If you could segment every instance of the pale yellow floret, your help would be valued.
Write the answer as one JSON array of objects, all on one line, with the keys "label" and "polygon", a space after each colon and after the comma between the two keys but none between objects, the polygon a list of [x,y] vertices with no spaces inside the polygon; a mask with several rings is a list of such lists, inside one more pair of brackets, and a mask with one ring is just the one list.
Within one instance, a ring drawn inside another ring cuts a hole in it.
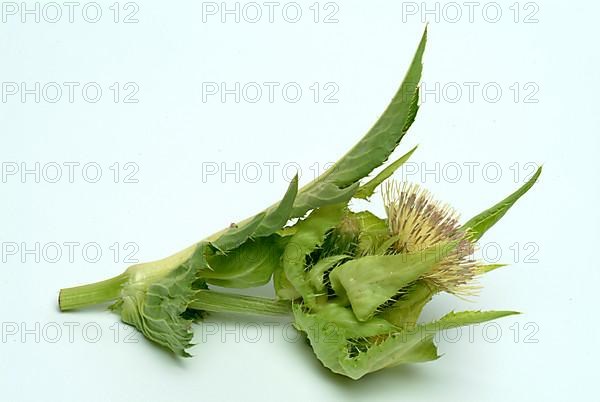
[{"label": "pale yellow floret", "polygon": [[458,242],[459,246],[446,253],[440,250],[440,262],[433,270],[423,276],[426,281],[441,290],[461,296],[466,296],[476,294],[479,287],[473,281],[478,271],[479,262],[472,260],[473,246],[466,238],[465,234],[460,229],[458,214],[452,207],[434,199],[430,192],[416,184],[390,180],[384,184],[382,193],[391,235],[398,240],[391,246],[395,253],[404,253],[417,252],[439,245]]}]

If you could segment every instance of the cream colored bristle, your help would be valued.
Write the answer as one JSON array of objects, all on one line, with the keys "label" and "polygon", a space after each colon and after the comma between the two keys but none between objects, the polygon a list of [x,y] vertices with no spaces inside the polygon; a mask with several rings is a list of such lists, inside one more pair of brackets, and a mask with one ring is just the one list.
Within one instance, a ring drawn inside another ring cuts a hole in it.
[{"label": "cream colored bristle", "polygon": [[436,245],[456,241],[460,245],[442,258],[437,267],[422,277],[438,288],[447,292],[463,296],[474,295],[477,291],[478,287],[472,282],[476,274],[478,263],[470,258],[473,253],[473,247],[460,229],[458,215],[453,208],[434,199],[430,192],[416,184],[388,181],[383,187],[383,197],[391,235],[398,238],[392,249],[397,253],[407,253],[421,251]]}]

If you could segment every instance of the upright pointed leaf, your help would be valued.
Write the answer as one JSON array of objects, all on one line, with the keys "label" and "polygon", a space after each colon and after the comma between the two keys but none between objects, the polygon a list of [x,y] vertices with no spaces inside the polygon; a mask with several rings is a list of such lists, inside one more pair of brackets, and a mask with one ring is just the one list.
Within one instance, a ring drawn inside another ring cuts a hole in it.
[{"label": "upright pointed leaf", "polygon": [[392,176],[394,172],[400,168],[410,158],[417,148],[415,147],[407,153],[402,156],[397,160],[389,165],[383,170],[375,177],[365,184],[359,188],[354,197],[360,199],[367,199],[372,196],[377,187],[387,179]]},{"label": "upright pointed leaf", "polygon": [[507,264],[490,264],[486,265],[481,265],[477,266],[477,274],[480,275],[487,273],[488,273],[497,269],[507,266]]},{"label": "upright pointed leaf", "polygon": [[418,92],[422,69],[422,61],[427,39],[427,30],[425,30],[410,67],[402,84],[386,110],[372,128],[358,143],[327,172],[328,179],[340,186],[347,186],[366,176],[374,169],[384,163],[406,133],[414,119],[416,114],[415,105],[418,100]]},{"label": "upright pointed leaf", "polygon": [[211,245],[222,253],[232,250],[240,246],[250,238],[264,237],[269,236],[281,229],[288,221],[292,214],[292,208],[298,192],[298,176],[296,175],[290,184],[282,200],[264,211],[243,222],[238,225],[234,225],[227,230],[211,242]]},{"label": "upright pointed leaf", "polygon": [[426,331],[439,331],[451,329],[463,326],[477,324],[513,315],[517,315],[521,313],[513,311],[464,311],[462,312],[451,312],[436,321],[420,326]]},{"label": "upright pointed leaf", "polygon": [[292,210],[298,191],[298,174],[292,180],[284,197],[276,206],[269,210],[264,219],[253,236],[259,237],[264,236],[268,236],[274,233],[284,227],[290,218]]},{"label": "upright pointed leaf", "polygon": [[221,237],[211,243],[211,245],[219,251],[225,253],[238,247],[251,238],[266,216],[266,211],[258,214],[251,218],[249,221],[238,226],[234,225],[227,230]]},{"label": "upright pointed leaf", "polygon": [[427,39],[427,30],[425,30],[411,64],[403,82],[387,108],[379,119],[366,135],[347,153],[317,179],[303,188],[299,193],[294,205],[294,217],[302,216],[308,211],[319,206],[345,202],[352,198],[358,188],[358,182],[384,163],[392,153],[414,121],[418,108],[418,93],[422,70],[422,61]]},{"label": "upright pointed leaf", "polygon": [[498,222],[520,197],[524,195],[535,183],[539,177],[542,171],[542,167],[540,167],[531,179],[515,192],[499,203],[487,210],[474,217],[463,225],[462,229],[468,232],[472,241],[477,241],[497,222]]}]

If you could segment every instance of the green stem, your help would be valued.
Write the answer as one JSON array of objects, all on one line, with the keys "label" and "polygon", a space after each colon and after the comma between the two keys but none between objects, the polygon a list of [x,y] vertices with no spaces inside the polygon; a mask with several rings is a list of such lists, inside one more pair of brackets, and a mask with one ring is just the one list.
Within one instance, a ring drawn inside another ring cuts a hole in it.
[{"label": "green stem", "polygon": [[[204,241],[215,241],[230,228],[224,228],[200,242],[194,244],[169,257],[156,261],[145,263],[132,265],[122,274],[116,277],[103,281],[86,285],[71,288],[61,289],[59,296],[59,307],[61,311],[71,310],[107,302],[112,301],[118,298],[120,294],[120,289],[125,282],[130,281],[133,283],[144,282],[150,283],[159,278],[163,277],[186,261],[192,256],[198,245]],[[276,312],[278,307],[277,302],[273,302],[274,304],[269,308],[265,307],[266,310],[259,314],[269,314],[268,311],[272,311]],[[234,307],[232,304],[229,311],[235,311],[244,312],[242,306]],[[237,224],[241,226],[252,220],[251,217]],[[253,301],[249,299],[245,301],[250,306]],[[241,309],[243,310],[235,310],[235,308]],[[274,204],[271,208],[278,204]]]},{"label": "green stem", "polygon": [[61,311],[65,311],[107,302],[114,300],[119,296],[122,286],[128,279],[128,274],[124,273],[120,275],[103,281],[75,287],[62,289],[59,294],[59,307]]},{"label": "green stem", "polygon": [[188,306],[192,309],[213,312],[239,313],[275,316],[287,314],[291,312],[291,303],[288,301],[279,301],[266,298],[224,293],[206,290],[200,290],[195,296],[193,302]]},{"label": "green stem", "polygon": [[60,290],[59,297],[59,307],[61,311],[71,310],[116,300],[120,295],[122,285],[129,281],[133,283],[151,283],[156,280],[163,277],[183,263],[192,255],[197,245],[193,245],[169,257],[159,260],[147,263],[136,264],[129,267],[125,272],[118,276],[104,281],[94,283]]},{"label": "green stem", "polygon": [[[192,256],[198,245],[204,241],[215,241],[230,228],[224,228],[204,240],[194,244],[169,257],[157,261],[132,265],[121,275],[101,282],[70,288],[62,289],[59,294],[59,309],[63,311],[85,307],[114,300],[119,297],[121,286],[129,280],[133,283],[144,281],[149,283],[166,275],[171,271],[186,261]],[[267,308],[268,303],[263,305],[265,310],[259,314],[266,314],[270,311],[276,312],[282,306],[273,301],[272,305]],[[243,306],[239,305],[237,307],[232,304],[226,307],[233,309],[228,311],[235,311],[244,312]],[[262,304],[251,298],[245,301],[249,307],[254,303]],[[253,216],[238,223],[241,227],[252,220]],[[278,204],[276,203],[266,209],[275,208]]]}]

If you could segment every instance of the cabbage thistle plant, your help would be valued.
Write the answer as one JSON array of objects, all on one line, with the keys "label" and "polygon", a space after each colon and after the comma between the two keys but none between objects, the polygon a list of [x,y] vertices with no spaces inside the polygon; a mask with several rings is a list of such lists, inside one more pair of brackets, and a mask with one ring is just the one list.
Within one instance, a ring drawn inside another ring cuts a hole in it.
[{"label": "cabbage thistle plant", "polygon": [[[445,292],[462,297],[475,295],[478,291],[477,278],[501,265],[485,265],[473,259],[474,245],[538,179],[541,169],[522,187],[499,203],[462,224],[451,207],[438,201],[425,189],[415,184],[394,181],[391,176],[414,153],[414,148],[369,179],[372,172],[386,162],[414,121],[419,107],[419,88],[426,37],[425,31],[404,81],[386,110],[370,131],[332,167],[306,186],[298,189],[298,178],[293,179],[282,199],[258,214],[231,226],[163,260],[130,266],[123,274],[101,282],[61,290],[58,301],[62,311],[111,302],[110,309],[121,316],[122,321],[135,327],[148,339],[180,356],[187,356],[192,345],[193,325],[210,312],[228,312],[258,315],[291,315],[298,330],[304,332],[318,359],[333,372],[355,379],[386,367],[433,360],[439,358],[434,340],[436,331],[493,320],[517,313],[510,311],[478,311],[452,312],[433,322],[423,323],[418,319],[424,307],[437,293]],[[386,213],[381,218],[368,211],[354,211],[348,206],[352,199],[369,200],[379,188]],[[277,297],[273,299],[247,296],[230,291],[222,292],[214,288],[245,289],[264,285],[272,281]]]}]

